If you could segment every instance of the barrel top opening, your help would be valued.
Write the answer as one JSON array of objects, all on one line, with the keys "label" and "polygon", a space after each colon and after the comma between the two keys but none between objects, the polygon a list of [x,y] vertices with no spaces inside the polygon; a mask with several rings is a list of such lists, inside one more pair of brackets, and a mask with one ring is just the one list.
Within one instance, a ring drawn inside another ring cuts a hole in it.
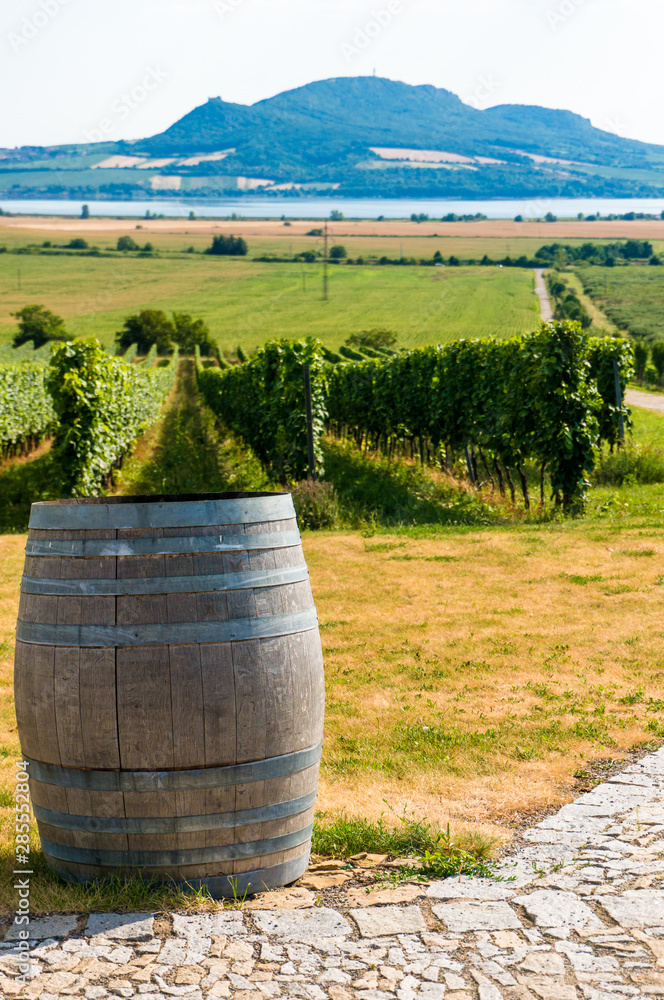
[{"label": "barrel top opening", "polygon": [[289,496],[288,491],[272,491],[270,492],[238,492],[187,494],[161,494],[130,496],[112,496],[58,499],[50,501],[41,501],[31,506],[42,508],[52,508],[74,506],[84,506],[151,503],[156,504],[181,503],[233,500],[257,499]]},{"label": "barrel top opening", "polygon": [[30,528],[52,530],[80,530],[137,528],[147,530],[157,528],[261,523],[293,519],[295,514],[291,493],[284,492],[239,492],[199,494],[97,497],[38,502],[31,506]]}]

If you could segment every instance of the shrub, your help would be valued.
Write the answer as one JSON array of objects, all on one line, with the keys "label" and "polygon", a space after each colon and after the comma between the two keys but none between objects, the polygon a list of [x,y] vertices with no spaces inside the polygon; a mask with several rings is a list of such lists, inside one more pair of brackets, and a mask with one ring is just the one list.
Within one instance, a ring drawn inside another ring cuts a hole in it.
[{"label": "shrub", "polygon": [[644,379],[647,386],[656,385],[659,380],[659,375],[657,370],[651,360],[646,365],[644,371]]},{"label": "shrub", "polygon": [[116,250],[123,252],[132,251],[137,251],[140,249],[138,245],[131,236],[119,236],[116,246]]},{"label": "shrub", "polygon": [[248,252],[248,246],[245,240],[241,237],[237,237],[230,235],[219,234],[213,237],[212,245],[204,251],[206,254],[213,255],[245,256]]},{"label": "shrub", "polygon": [[162,310],[152,310],[148,309],[127,317],[121,330],[116,335],[117,351],[121,353],[128,349],[132,344],[136,344],[138,353],[146,355],[152,346],[156,345],[158,353],[162,355],[170,352],[173,348],[173,340],[175,336],[175,327]]},{"label": "shrub", "polygon": [[294,504],[300,527],[315,530],[334,528],[338,524],[339,508],[336,493],[332,485],[326,482],[314,481],[310,479],[295,483],[291,490]]},{"label": "shrub", "polygon": [[347,338],[346,343],[349,347],[361,350],[364,348],[370,348],[374,350],[389,349],[393,349],[397,344],[397,337],[392,331],[382,328],[375,328],[354,334]]},{"label": "shrub", "polygon": [[18,347],[31,340],[35,350],[42,346],[49,341],[66,341],[68,337],[62,318],[40,305],[29,305],[13,314],[18,320],[18,330],[13,339],[13,346]]},{"label": "shrub", "polygon": [[602,454],[593,474],[593,481],[596,485],[619,486],[626,484],[651,484],[664,482],[664,451],[651,446],[642,446],[630,443],[610,454]]},{"label": "shrub", "polygon": [[649,360],[649,351],[647,346],[641,339],[637,339],[634,343],[634,360],[637,379],[643,381],[645,370]]},{"label": "shrub", "polygon": [[202,355],[219,359],[219,347],[213,339],[209,328],[202,318],[195,319],[188,314],[173,312],[173,324],[174,328],[173,339],[179,346],[181,353],[193,355],[197,345]]},{"label": "shrub", "polygon": [[664,341],[657,341],[652,345],[651,355],[652,363],[656,370],[657,371],[660,382],[664,379]]}]

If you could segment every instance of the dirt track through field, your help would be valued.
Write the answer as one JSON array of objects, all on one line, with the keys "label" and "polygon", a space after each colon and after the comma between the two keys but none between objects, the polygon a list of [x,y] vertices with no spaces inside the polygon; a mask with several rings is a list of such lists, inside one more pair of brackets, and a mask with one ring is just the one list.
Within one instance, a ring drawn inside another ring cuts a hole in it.
[{"label": "dirt track through field", "polygon": [[636,406],[655,411],[664,414],[664,395],[657,395],[635,390],[627,390],[626,395],[626,402],[631,406]]},{"label": "dirt track through field", "polygon": [[535,290],[540,302],[542,319],[547,322],[553,319],[553,312],[550,301],[548,292],[544,278],[544,270],[535,270]]}]

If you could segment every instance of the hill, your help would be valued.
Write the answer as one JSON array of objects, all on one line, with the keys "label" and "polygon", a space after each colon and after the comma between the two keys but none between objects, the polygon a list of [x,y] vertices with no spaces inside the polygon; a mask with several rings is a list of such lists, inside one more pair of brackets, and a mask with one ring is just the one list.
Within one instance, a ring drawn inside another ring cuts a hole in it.
[{"label": "hill", "polygon": [[626,139],[593,127],[590,121],[569,111],[508,104],[478,111],[447,90],[371,77],[346,77],[315,82],[248,106],[226,102],[217,96],[191,111],[162,133],[140,141],[12,151],[6,150],[0,164],[0,196],[66,193],[70,196],[126,197],[133,193],[212,195],[241,191],[303,192],[321,191],[348,195],[454,197],[657,196],[664,194],[664,147]]}]

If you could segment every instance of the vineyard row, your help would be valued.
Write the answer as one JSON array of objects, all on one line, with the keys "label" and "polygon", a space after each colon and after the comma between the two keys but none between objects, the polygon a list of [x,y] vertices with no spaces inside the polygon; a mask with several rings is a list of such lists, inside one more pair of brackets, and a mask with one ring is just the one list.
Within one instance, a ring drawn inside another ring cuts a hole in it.
[{"label": "vineyard row", "polygon": [[[471,478],[478,478],[478,460],[490,478],[496,477],[502,491],[506,481],[514,497],[513,471],[529,504],[524,464],[535,461],[540,465],[543,492],[546,475],[554,498],[568,512],[583,503],[600,442],[618,444],[621,428],[630,426],[630,412],[622,400],[634,367],[631,343],[621,339],[587,337],[577,322],[546,323],[537,332],[507,340],[461,340],[448,345],[404,351],[388,358],[337,364],[326,362],[323,346],[314,339],[272,342],[259,349],[248,363],[222,370],[197,366],[199,388],[210,407],[251,446],[266,467],[283,481],[303,478],[308,472],[307,429],[304,400],[303,365],[311,369],[313,432],[317,472],[322,473],[321,437],[326,428],[387,453],[408,444],[422,456],[441,464],[464,455]],[[621,386],[621,405],[618,401],[616,380]]]}]

